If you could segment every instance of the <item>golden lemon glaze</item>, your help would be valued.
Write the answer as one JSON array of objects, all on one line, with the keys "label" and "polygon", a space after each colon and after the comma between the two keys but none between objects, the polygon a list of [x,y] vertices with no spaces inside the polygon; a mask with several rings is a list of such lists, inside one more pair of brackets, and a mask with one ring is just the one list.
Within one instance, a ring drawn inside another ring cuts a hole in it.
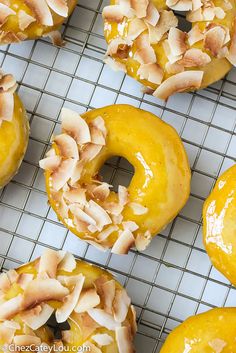
[{"label": "golden lemon glaze", "polygon": [[[7,1],[0,1],[0,6],[1,3],[14,12],[10,13],[2,18],[0,16],[0,44],[16,42],[27,39],[35,39],[50,33],[54,33],[62,24],[65,20],[72,12],[77,4],[77,0],[67,0],[66,2],[67,10],[60,10],[60,8],[64,2],[64,1],[51,0],[47,2],[45,0],[39,1],[34,0],[30,1],[18,0],[11,0]],[[55,36],[55,42],[57,42],[57,36]],[[26,18],[26,21],[24,16],[31,16]],[[59,10],[56,10],[58,6]]]},{"label": "golden lemon glaze", "polygon": [[13,117],[11,121],[3,121],[0,127],[0,188],[7,184],[10,180],[17,172],[21,163],[27,147],[29,134],[29,130],[28,121],[25,110],[21,101],[17,94],[14,94],[14,113]]},{"label": "golden lemon glaze", "polygon": [[[133,234],[135,239],[144,237],[147,231],[152,238],[161,230],[175,217],[185,204],[189,196],[190,188],[190,168],[184,147],[176,131],[169,125],[150,113],[128,105],[113,105],[87,112],[81,116],[90,125],[98,116],[103,119],[107,132],[106,143],[96,157],[91,162],[86,162],[80,179],[77,186],[90,185],[97,176],[105,161],[114,156],[120,156],[128,160],[134,168],[135,172],[128,188],[129,202],[124,207],[122,213],[122,223],[131,221],[136,223],[137,228]],[[58,195],[53,188],[50,171],[45,172],[46,186],[50,204],[56,212],[60,220],[74,233],[82,239],[97,241],[99,234],[99,230],[92,233],[86,232],[78,232],[70,214],[67,218],[63,218],[60,212],[61,207]],[[112,247],[119,237],[121,224],[118,224],[118,229],[105,239],[104,248]],[[118,195],[112,190],[104,203],[98,199],[94,200],[105,209],[107,204],[117,202]],[[135,214],[129,203],[136,203],[146,210],[141,214]]]},{"label": "golden lemon glaze", "polygon": [[216,308],[205,313],[190,317],[183,323],[175,329],[172,332],[168,337],[162,348],[160,353],[231,353],[235,352],[236,343],[235,338],[236,312],[236,308]]},{"label": "golden lemon glaze", "polygon": [[214,266],[227,277],[230,282],[236,285],[236,241],[235,243],[236,235],[236,164],[219,177],[213,190],[205,202],[203,210],[204,238],[204,244],[208,254]]},{"label": "golden lemon glaze", "polygon": [[[208,63],[201,66],[195,64],[186,66],[183,71],[194,70],[194,71],[203,71],[203,77],[199,89],[205,87],[222,78],[232,67],[231,63],[224,57],[219,57],[222,55],[213,55],[212,52],[204,47],[204,41],[203,39],[191,45],[187,44],[188,49],[199,49],[210,56],[211,61]],[[137,53],[136,39],[131,47],[121,43],[119,47],[119,51],[111,56],[116,62],[123,64],[128,75],[129,75],[151,89],[156,90],[159,85],[148,79],[144,79],[138,72],[140,68],[140,63],[135,56]],[[232,7],[230,10],[226,11],[223,19],[216,18],[206,21],[191,22],[192,28],[198,26],[201,32],[204,32],[210,25],[215,26],[223,26],[229,29],[231,40],[234,41],[235,29],[235,20],[236,8],[235,1],[229,0]],[[105,19],[104,24],[104,32],[107,43],[110,44],[115,40],[120,39],[125,41],[128,37],[131,20],[125,17],[121,23],[113,22]],[[162,82],[178,73],[182,71],[175,68],[171,72],[166,69],[166,66],[169,60],[163,45],[168,37],[168,33],[166,33],[158,43],[150,45],[155,50],[156,62],[163,71],[163,77]],[[160,14],[161,14],[163,10],[171,11],[171,8],[166,5],[168,1],[160,0],[151,0],[150,2],[157,8]],[[210,7],[211,6],[221,7],[224,1],[218,0],[208,1]],[[111,5],[120,4],[119,0],[110,0]],[[178,92],[192,90],[192,88],[184,88]],[[148,33],[148,29],[140,34],[144,35]],[[215,38],[215,42],[219,40],[217,36]],[[132,5],[136,1],[130,1]],[[202,0],[202,4],[208,2]],[[174,63],[178,63],[177,59]],[[229,46],[229,41],[226,45]],[[173,81],[173,87],[175,84]]]},{"label": "golden lemon glaze", "polygon": [[[60,348],[60,352],[79,352],[86,351],[100,353],[118,353],[123,352],[134,353],[133,338],[136,332],[136,314],[129,297],[119,282],[115,280],[110,273],[98,267],[81,260],[75,260],[71,254],[66,253],[65,259],[61,260],[62,254],[47,249],[40,258],[15,270],[10,271],[0,279],[1,285],[0,315],[1,319],[0,326],[0,346],[12,344],[17,345],[19,337],[26,339],[25,343],[19,344],[27,347],[31,345],[35,336],[40,341],[34,344],[39,349],[41,344],[51,347],[64,345],[65,350]],[[10,315],[10,310],[5,311],[4,304],[20,296],[20,303],[16,305],[15,313]],[[35,322],[36,316],[40,314],[39,307],[44,308],[49,306],[51,315],[41,317],[40,323],[36,326]],[[61,338],[55,337],[48,321],[53,312],[55,317],[54,327],[61,330],[60,334]],[[51,299],[57,296],[53,291],[53,286],[64,291],[68,291],[64,299]],[[100,335],[104,335],[110,340],[103,346],[98,344],[95,338]],[[93,311],[99,311],[106,319],[103,325],[98,317],[94,320]],[[10,339],[4,330],[4,323],[14,328]],[[65,303],[72,304],[71,309],[67,311],[65,316],[61,317],[60,308],[64,311]],[[65,328],[58,326],[63,320],[68,322],[70,327]],[[119,335],[122,327],[127,335],[122,341]],[[48,300],[44,292],[45,281],[48,285]],[[41,284],[42,296],[38,293],[38,280]],[[58,256],[60,263],[55,266],[55,256]],[[70,296],[76,291],[76,301]],[[125,350],[119,350],[121,342]],[[36,292],[32,297],[32,291],[35,287]],[[83,343],[88,350],[82,350]],[[12,323],[18,325],[18,327],[11,326]],[[91,300],[91,294],[96,300]],[[7,282],[10,278],[10,287]],[[43,266],[45,271],[41,272]],[[39,327],[34,329],[32,327]]]}]

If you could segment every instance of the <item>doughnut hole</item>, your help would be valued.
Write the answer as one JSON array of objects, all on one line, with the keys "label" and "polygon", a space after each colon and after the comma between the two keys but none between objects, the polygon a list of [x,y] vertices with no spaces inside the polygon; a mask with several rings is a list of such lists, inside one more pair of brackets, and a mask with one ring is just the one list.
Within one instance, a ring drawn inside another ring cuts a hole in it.
[{"label": "doughnut hole", "polygon": [[99,174],[102,178],[102,180],[110,184],[111,185],[113,185],[112,190],[116,192],[118,191],[118,186],[120,185],[124,186],[128,188],[135,172],[133,165],[126,159],[122,157],[116,156],[113,157],[108,159],[102,167],[99,172]]}]

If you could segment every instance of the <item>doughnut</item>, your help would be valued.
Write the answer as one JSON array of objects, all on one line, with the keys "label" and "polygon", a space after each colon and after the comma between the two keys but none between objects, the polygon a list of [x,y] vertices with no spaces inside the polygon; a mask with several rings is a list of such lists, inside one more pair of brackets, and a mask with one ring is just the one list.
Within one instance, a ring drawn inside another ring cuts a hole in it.
[{"label": "doughnut", "polygon": [[62,45],[62,40],[60,34],[57,30],[68,16],[71,14],[77,3],[77,0],[2,0],[0,3],[0,44],[7,44],[20,42],[27,39],[36,39],[45,36],[49,36],[55,45]]},{"label": "doughnut", "polygon": [[[176,131],[170,126],[152,114],[128,105],[114,105],[87,112],[81,116],[77,113],[66,108],[62,110],[62,134],[53,138],[53,144],[45,159],[40,161],[40,166],[45,170],[46,188],[50,204],[55,211],[60,221],[74,233],[78,236],[102,250],[112,249],[113,254],[126,254],[133,245],[140,251],[145,250],[152,238],[174,218],[185,204],[188,198],[190,190],[190,172],[188,160],[182,143]],[[102,182],[99,172],[104,163],[113,156],[120,156],[128,160],[135,170],[134,175],[128,188],[119,185],[117,193],[111,189],[112,185]]]},{"label": "doughnut", "polygon": [[171,332],[159,353],[231,353],[235,352],[235,336],[236,314],[236,308],[216,308],[207,312],[190,317],[179,326]]},{"label": "doughnut", "polygon": [[219,177],[214,188],[204,204],[203,211],[203,237],[206,250],[214,266],[232,283],[236,286],[236,246],[235,242],[236,234],[236,165],[234,165]]},{"label": "doughnut", "polygon": [[104,352],[111,353],[134,353],[133,339],[137,329],[136,324],[136,313],[124,288],[114,279],[110,273],[83,261],[76,260],[72,254],[66,252],[47,249],[40,258],[19,268],[0,275],[0,345],[5,347],[4,352],[16,351],[14,352],[25,351],[31,347],[36,352],[85,352],[100,353]]},{"label": "doughnut", "polygon": [[[121,0],[111,0],[110,5],[106,6],[103,11],[105,37],[108,45],[105,62],[115,70],[121,70],[142,83],[146,88],[146,93],[151,93],[156,97],[163,100],[176,93],[201,89],[219,80],[231,69],[232,65],[236,66],[236,5],[234,0]],[[174,13],[180,11],[186,12],[186,19],[191,25],[191,30],[187,32],[182,31],[178,26],[178,19]]]},{"label": "doughnut", "polygon": [[18,171],[27,147],[29,135],[29,128],[28,121],[24,107],[19,97],[15,92],[17,87],[16,81],[12,75],[4,73],[0,71],[0,189],[8,183]]}]

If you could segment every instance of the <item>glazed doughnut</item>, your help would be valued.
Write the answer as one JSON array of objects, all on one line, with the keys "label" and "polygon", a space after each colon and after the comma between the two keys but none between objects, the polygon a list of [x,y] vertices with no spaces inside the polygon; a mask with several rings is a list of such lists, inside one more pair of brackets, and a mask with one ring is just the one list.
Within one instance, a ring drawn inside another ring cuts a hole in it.
[{"label": "glazed doughnut", "polygon": [[[173,128],[152,114],[128,105],[113,105],[85,113],[81,117],[76,113],[65,108],[62,112],[62,134],[54,137],[52,148],[48,153],[45,159],[40,162],[40,166],[45,169],[46,187],[50,203],[60,220],[74,233],[81,238],[103,250],[111,248],[113,253],[126,254],[131,247],[135,245],[138,250],[144,250],[154,236],[174,218],[187,201],[190,191],[190,170],[185,150],[179,136]],[[112,156],[120,156],[126,158],[134,167],[135,173],[128,188],[120,185],[117,193],[110,190],[111,185],[103,182],[99,176],[99,171],[105,162]]]},{"label": "glazed doughnut", "polygon": [[160,353],[231,353],[235,352],[235,336],[236,314],[236,308],[216,308],[202,314],[190,317],[183,323],[175,329],[172,332],[168,337],[161,350]]},{"label": "glazed doughnut", "polygon": [[[133,338],[136,332],[136,315],[130,299],[120,284],[106,271],[82,261],[77,260],[69,253],[61,251],[55,251],[47,249],[40,258],[15,270],[0,275],[0,345],[21,347],[34,345],[39,349],[43,347],[67,347],[59,351],[79,352],[83,351],[97,353],[134,353]],[[47,349],[38,351],[49,352]],[[82,351],[82,347],[87,348]]]},{"label": "glazed doughnut", "polygon": [[28,121],[24,107],[18,96],[15,92],[17,85],[13,76],[9,74],[4,75],[1,71],[0,73],[0,189],[8,183],[17,172],[19,168],[25,153],[27,147],[29,135],[29,130]]},{"label": "glazed doughnut", "polygon": [[[108,43],[108,48],[105,60],[114,70],[122,70],[148,87],[147,92],[152,92],[154,96],[165,100],[174,93],[201,89],[220,79],[231,69],[232,65],[236,66],[236,6],[234,0],[168,0],[164,1],[158,0],[111,0],[111,5],[104,7],[103,16],[105,23],[105,37]],[[173,11],[187,11],[186,20],[192,24],[191,30],[187,33],[178,28],[178,20]]]},{"label": "glazed doughnut", "polygon": [[232,283],[236,286],[236,246],[235,242],[236,234],[236,164],[219,177],[213,190],[205,202],[203,210],[203,224],[204,244],[207,252],[214,266]]},{"label": "glazed doughnut", "polygon": [[43,36],[50,36],[55,45],[61,45],[62,42],[60,34],[57,30],[68,16],[71,14],[76,5],[77,0],[0,0],[0,44],[5,44],[19,42],[28,39],[36,39]]}]

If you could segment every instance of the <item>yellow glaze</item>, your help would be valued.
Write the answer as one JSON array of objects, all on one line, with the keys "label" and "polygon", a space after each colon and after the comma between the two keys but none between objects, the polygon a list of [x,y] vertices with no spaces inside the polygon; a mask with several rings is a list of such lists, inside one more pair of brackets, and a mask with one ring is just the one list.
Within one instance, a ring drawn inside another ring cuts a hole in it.
[{"label": "yellow glaze", "polygon": [[7,184],[14,175],[16,174],[21,163],[28,143],[29,130],[28,121],[25,110],[17,94],[14,94],[14,113],[12,121],[8,122],[4,120],[0,128],[0,188]]},{"label": "yellow glaze", "polygon": [[236,285],[236,164],[220,176],[212,192],[205,202],[203,211],[204,233],[204,243],[208,254],[214,266],[227,277],[230,282]]},{"label": "yellow glaze", "polygon": [[[90,264],[84,261],[77,260],[77,265],[75,270],[70,273],[59,270],[57,272],[57,276],[73,276],[81,274],[86,278],[83,286],[83,290],[94,288],[94,281],[103,276],[107,282],[115,278],[110,273],[96,266]],[[84,342],[83,333],[79,328],[78,324],[80,324],[80,314],[73,312],[68,320],[71,328],[71,333],[72,333],[70,342],[66,343],[66,348],[65,352],[75,352],[75,347],[81,348]],[[115,332],[99,326],[93,333],[93,335],[106,333],[113,337],[114,342],[107,347],[102,347],[102,353],[118,353],[118,350],[115,337]],[[41,341],[46,343],[49,345],[53,345],[53,337],[52,333],[46,325],[35,331],[36,335],[41,338]],[[18,274],[26,273],[30,274],[34,274],[36,279],[37,271],[38,259],[17,269]],[[6,294],[5,299],[8,300],[24,293],[20,286],[18,284],[14,284]],[[21,329],[16,331],[15,335],[20,335],[25,333],[23,331],[24,325],[18,314],[13,319],[21,325]],[[47,303],[55,309],[61,307],[62,303],[58,301],[48,301]],[[133,319],[133,314],[130,308],[127,317],[128,322],[132,325]],[[115,281],[117,290],[122,288],[119,282]],[[0,347],[5,343],[0,337]],[[90,342],[90,337],[85,339]],[[4,352],[0,348],[0,353]],[[67,287],[71,290],[74,288]],[[104,305],[102,301],[100,305]],[[101,306],[97,306],[98,309]]]},{"label": "yellow glaze", "polygon": [[[82,116],[88,123],[100,115],[104,120],[108,133],[106,141],[106,145],[95,159],[85,165],[85,173],[80,180],[80,184],[91,182],[99,172],[105,161],[114,156],[120,156],[128,160],[134,167],[135,173],[128,188],[131,202],[139,203],[148,209],[147,213],[143,215],[134,215],[130,207],[126,205],[122,214],[124,217],[123,221],[135,221],[139,226],[139,230],[135,233],[145,233],[148,229],[153,237],[161,230],[175,217],[185,204],[189,196],[190,190],[190,171],[187,156],[183,145],[180,138],[174,128],[164,122],[151,113],[142,110],[128,105],[114,105],[90,111],[82,115]],[[57,205],[52,196],[50,184],[50,172],[46,172],[46,184],[50,203],[57,213]],[[59,217],[62,222],[74,233],[80,237],[85,239],[86,234],[78,233],[69,220]],[[109,238],[109,242],[108,246],[112,246],[118,236],[118,232],[114,232]],[[112,191],[106,201],[112,201],[117,200],[117,194]],[[94,233],[95,238],[98,233]]]},{"label": "yellow glaze", "polygon": [[191,317],[175,329],[168,337],[160,353],[234,353],[236,350],[235,331],[236,321],[236,308],[217,308],[209,311],[208,312]]},{"label": "yellow glaze", "polygon": [[[200,88],[206,87],[224,77],[230,70],[232,66],[228,60],[224,58],[220,59],[213,57],[209,51],[204,50],[203,45],[203,41],[199,41],[190,47],[201,49],[211,56],[212,61],[210,63],[203,67],[196,66],[191,68],[187,68],[187,70],[199,70],[204,71],[204,74],[202,84]],[[117,25],[117,23],[105,21],[104,29],[105,37],[108,43],[112,40],[119,37],[124,39],[127,35],[128,32],[129,20],[124,19],[122,24]],[[135,46],[129,52],[129,56],[126,62],[127,74],[136,79],[144,85],[156,90],[158,86],[146,80],[141,79],[137,73],[140,66],[140,64],[133,58],[136,51]],[[165,66],[168,60],[163,48],[163,41],[167,38],[163,38],[158,44],[151,46],[154,48],[157,58],[157,63],[164,69],[164,76],[163,81],[171,76],[165,70]],[[233,7],[232,10],[226,12],[226,15],[224,19],[219,19],[215,18],[212,22],[223,25],[229,28],[231,35],[233,32],[234,19],[236,14],[236,4],[234,0],[230,0]],[[152,0],[152,1],[158,10],[168,9],[164,0]],[[191,23],[193,27],[197,23],[202,31],[203,31],[209,22],[200,22]],[[213,0],[214,6],[221,6],[222,2],[221,0]],[[114,57],[117,61],[125,63],[125,61],[115,56]],[[111,0],[111,4],[115,4],[115,0]]]},{"label": "yellow glaze", "polygon": [[[25,35],[28,37],[25,39],[36,39],[52,31],[59,29],[59,28],[65,20],[65,18],[51,11],[52,13],[54,24],[53,26],[46,26],[39,23],[39,20],[32,23],[22,32],[19,27],[18,13],[21,9],[31,16],[35,17],[35,14],[31,10],[24,2],[23,0],[9,0],[10,8],[16,12],[16,15],[10,15],[4,25],[0,27],[0,38],[1,38],[2,32],[18,35],[20,33]],[[68,0],[69,14],[70,15],[74,9],[77,3],[77,0]],[[5,44],[8,42],[12,42],[15,41],[13,37],[10,34],[9,37],[5,38],[3,43],[1,43],[1,39],[0,40],[0,44]]]}]

